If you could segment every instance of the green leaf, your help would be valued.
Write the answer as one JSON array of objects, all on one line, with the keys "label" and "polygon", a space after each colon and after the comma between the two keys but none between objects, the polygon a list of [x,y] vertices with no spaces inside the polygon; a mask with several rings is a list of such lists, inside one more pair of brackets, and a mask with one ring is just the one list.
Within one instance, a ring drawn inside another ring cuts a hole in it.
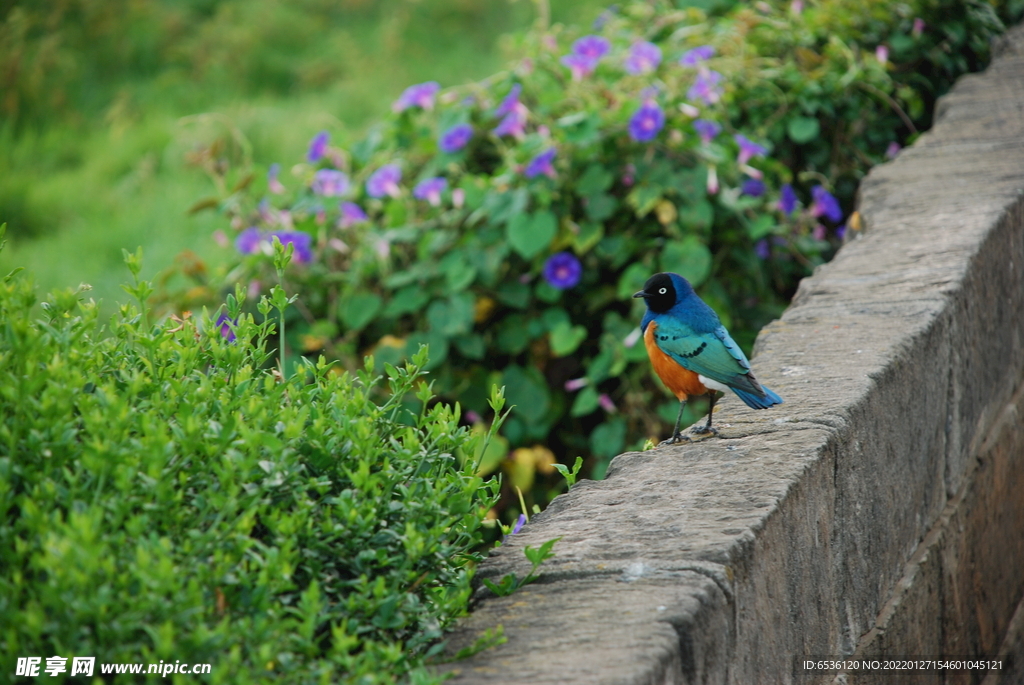
[{"label": "green leaf", "polygon": [[699,238],[691,235],[682,240],[669,243],[663,249],[660,256],[661,271],[677,273],[690,281],[695,288],[705,281],[710,274],[712,265],[712,256],[710,251]]},{"label": "green leaf", "polygon": [[620,454],[624,446],[626,431],[626,423],[624,417],[617,416],[596,427],[591,434],[589,442],[592,452],[599,457],[609,458]]},{"label": "green leaf", "polygon": [[577,193],[581,196],[589,196],[606,191],[612,184],[614,180],[613,174],[604,167],[597,164],[591,164],[577,182],[576,187]]},{"label": "green leaf", "polygon": [[510,404],[515,406],[512,410],[528,423],[534,424],[539,423],[548,418],[550,407],[550,399],[546,385],[539,372],[532,368],[526,369],[517,365],[507,367],[502,377],[502,384],[506,389],[506,396]]},{"label": "green leaf", "polygon": [[382,298],[374,293],[356,293],[340,301],[339,306],[339,316],[347,328],[351,330],[360,330],[373,320],[382,307]]},{"label": "green leaf", "polygon": [[545,210],[531,214],[527,213],[518,214],[512,217],[507,226],[506,236],[511,247],[525,259],[530,259],[541,252],[547,249],[557,232],[557,219],[553,213]]},{"label": "green leaf", "polygon": [[468,333],[472,329],[474,312],[474,298],[472,294],[464,292],[450,297],[445,300],[436,300],[429,305],[426,316],[431,331],[447,337]]},{"label": "green leaf", "polygon": [[412,312],[419,311],[426,305],[430,298],[429,292],[418,286],[409,286],[397,292],[385,307],[382,315],[386,317],[393,317]]},{"label": "green leaf", "polygon": [[576,350],[579,346],[587,337],[587,329],[581,325],[570,326],[569,322],[562,322],[554,327],[551,331],[550,336],[550,342],[552,351],[556,357],[560,357],[570,354]]},{"label": "green leaf", "polygon": [[574,238],[574,244],[575,250],[578,254],[582,255],[591,250],[601,239],[604,235],[604,228],[602,224],[590,222],[584,222],[579,225],[579,231]]},{"label": "green leaf", "polygon": [[486,346],[482,337],[477,334],[455,336],[453,340],[456,347],[463,356],[470,359],[478,360],[484,358],[486,351]]},{"label": "green leaf", "polygon": [[776,226],[775,219],[770,215],[765,214],[760,216],[748,225],[748,232],[752,240],[758,240],[772,233]]},{"label": "green leaf", "polygon": [[817,118],[805,117],[794,117],[789,120],[787,124],[787,132],[790,139],[799,144],[806,143],[818,137],[820,130],[820,126]]},{"label": "green leaf", "polygon": [[685,204],[678,208],[678,213],[677,222],[690,232],[707,232],[712,225],[714,217],[714,210],[712,204],[705,199],[692,203]]},{"label": "green leaf", "polygon": [[587,386],[580,391],[574,401],[570,411],[571,416],[576,417],[588,415],[598,408],[599,400],[599,395],[593,386]]},{"label": "green leaf", "polygon": [[529,304],[531,291],[530,286],[517,280],[503,282],[499,287],[496,293],[497,300],[505,304],[520,309],[526,308]]},{"label": "green leaf", "polygon": [[627,197],[627,201],[634,209],[637,216],[641,218],[653,210],[658,203],[662,198],[664,190],[663,186],[650,184],[638,185]]},{"label": "green leaf", "polygon": [[644,284],[654,272],[651,268],[639,262],[635,262],[628,267],[623,273],[619,280],[617,288],[617,294],[619,299],[624,300],[631,298],[633,294],[642,289]]},{"label": "green leaf", "polygon": [[441,261],[439,266],[441,273],[445,275],[448,292],[459,292],[471,285],[477,275],[477,270],[468,260],[466,255],[460,251],[447,254]]},{"label": "green leaf", "polygon": [[585,197],[584,202],[585,210],[588,218],[592,221],[599,222],[603,221],[613,215],[618,205],[618,201],[613,196],[603,193],[597,193]]}]

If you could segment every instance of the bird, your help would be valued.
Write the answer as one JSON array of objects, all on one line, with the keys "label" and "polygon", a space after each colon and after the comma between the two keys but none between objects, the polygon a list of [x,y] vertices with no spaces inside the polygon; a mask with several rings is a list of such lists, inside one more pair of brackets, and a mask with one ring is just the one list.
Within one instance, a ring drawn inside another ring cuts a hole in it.
[{"label": "bird", "polygon": [[717,430],[712,427],[713,411],[719,392],[731,390],[748,406],[754,409],[765,409],[783,402],[781,397],[758,382],[745,355],[726,329],[713,309],[698,296],[689,281],[677,274],[664,272],[652,275],[632,298],[643,298],[647,308],[640,325],[646,349],[656,374],[681,403],[672,436],[661,444],[673,444],[690,439],[680,434],[679,427],[687,400],[691,397],[705,395],[709,397],[708,417],[706,425],[690,429],[696,435],[717,434]]}]

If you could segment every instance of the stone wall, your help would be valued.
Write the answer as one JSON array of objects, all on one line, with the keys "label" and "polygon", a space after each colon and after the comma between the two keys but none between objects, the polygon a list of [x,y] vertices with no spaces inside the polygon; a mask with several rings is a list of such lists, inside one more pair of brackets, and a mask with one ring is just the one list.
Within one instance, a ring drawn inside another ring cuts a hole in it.
[{"label": "stone wall", "polygon": [[483,578],[528,571],[522,548],[562,536],[539,581],[504,599],[485,595],[452,638],[453,650],[468,645],[486,629],[501,625],[508,641],[455,664],[454,684],[596,683],[981,682],[982,673],[811,674],[801,669],[800,656],[1005,656],[1003,671],[989,673],[987,685],[1024,680],[1024,472],[1024,29],[1008,33],[986,73],[966,77],[940,102],[935,127],[893,162],[874,169],[860,187],[864,230],[802,286],[785,316],[762,331],[753,365],[760,380],[783,396],[786,404],[756,413],[728,395],[715,415],[721,437],[616,457],[604,482],[582,481],[495,553],[481,569]]}]

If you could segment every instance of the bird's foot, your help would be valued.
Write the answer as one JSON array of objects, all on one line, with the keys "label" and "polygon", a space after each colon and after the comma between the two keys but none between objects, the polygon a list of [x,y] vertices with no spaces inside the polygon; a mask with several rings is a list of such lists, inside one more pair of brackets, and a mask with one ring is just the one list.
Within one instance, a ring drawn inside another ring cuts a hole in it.
[{"label": "bird's foot", "polygon": [[678,432],[670,438],[659,443],[659,446],[671,445],[678,444],[684,442],[689,443],[693,441],[688,437],[679,432]]},{"label": "bird's foot", "polygon": [[718,436],[719,434],[718,430],[710,426],[705,425],[703,426],[697,426],[691,427],[690,432],[692,435],[703,437]]}]

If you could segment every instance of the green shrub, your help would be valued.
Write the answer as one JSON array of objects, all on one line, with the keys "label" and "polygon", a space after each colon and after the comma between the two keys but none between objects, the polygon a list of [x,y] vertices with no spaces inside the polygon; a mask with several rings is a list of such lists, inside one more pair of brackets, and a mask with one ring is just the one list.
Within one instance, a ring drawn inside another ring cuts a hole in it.
[{"label": "green shrub", "polygon": [[[1003,28],[993,4],[955,0],[920,0],[895,5],[884,0],[738,4],[718,17],[661,2],[632,2],[603,15],[588,38],[580,30],[543,26],[518,41],[523,58],[510,72],[435,95],[429,88],[404,94],[392,112],[360,140],[326,144],[327,131],[317,136],[306,160],[255,182],[249,167],[218,171],[220,185],[237,189],[206,201],[227,213],[241,260],[226,277],[258,294],[271,273],[265,254],[272,232],[304,246],[307,258],[288,277],[301,294],[287,344],[291,355],[322,352],[356,369],[366,353],[394,363],[428,343],[438,391],[486,420],[487,387],[500,382],[515,408],[502,430],[510,458],[487,460],[491,469],[501,465],[532,502],[545,503],[556,490],[549,455],[587,454],[592,476],[601,477],[612,455],[665,432],[678,407],[652,381],[637,326],[643,305],[629,298],[654,271],[675,271],[690,279],[748,351],[758,330],[782,311],[800,278],[828,258],[843,238],[856,184],[870,166],[893,154],[929,117],[925,107],[958,73],[985,62],[989,39]],[[660,50],[661,62],[644,69],[642,51]],[[202,302],[185,296],[171,299],[181,309]]]},{"label": "green shrub", "polygon": [[[147,325],[148,314],[125,304],[106,330],[96,324],[97,306],[74,291],[56,292],[43,302],[44,319],[32,321],[33,287],[16,274],[0,282],[0,645],[3,673],[13,675],[17,656],[94,656],[99,663],[212,663],[210,682],[394,682],[400,677],[422,682],[437,680],[423,666],[448,624],[465,610],[483,523],[494,493],[456,454],[475,452],[484,436],[459,427],[459,408],[430,402],[430,388],[422,381],[423,351],[404,368],[387,367],[386,390],[370,362],[357,374],[340,373],[320,359],[284,381],[269,365],[266,344],[274,328],[242,314],[237,325],[186,318]],[[411,413],[402,400],[414,392],[421,405]],[[145,283],[128,290],[144,297]]]}]

